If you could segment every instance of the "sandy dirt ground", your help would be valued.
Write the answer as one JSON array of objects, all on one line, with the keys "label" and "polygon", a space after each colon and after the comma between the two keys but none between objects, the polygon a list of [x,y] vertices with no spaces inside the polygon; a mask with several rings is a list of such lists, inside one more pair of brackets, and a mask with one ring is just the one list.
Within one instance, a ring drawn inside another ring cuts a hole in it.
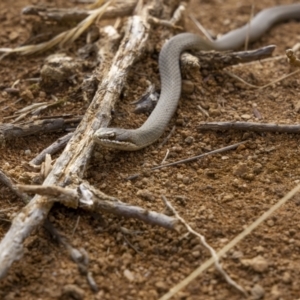
[{"label": "sandy dirt ground", "polygon": [[[198,232],[204,235],[211,246],[219,250],[300,182],[299,153],[299,134],[260,133],[233,131],[200,131],[196,125],[204,121],[242,121],[287,124],[299,124],[299,74],[261,90],[250,89],[221,71],[188,79],[195,88],[191,94],[183,94],[179,107],[164,135],[158,142],[140,151],[132,153],[96,149],[97,154],[91,161],[85,178],[97,188],[126,202],[159,212],[166,211],[160,195],[165,195],[184,219]],[[10,268],[7,277],[0,282],[0,298],[5,300],[22,299],[157,299],[182,280],[211,256],[196,238],[150,226],[134,219],[124,219],[108,214],[96,215],[55,204],[48,218],[73,247],[85,249],[89,257],[89,269],[99,289],[96,293],[91,290],[85,276],[81,275],[65,248],[54,241],[43,227],[34,231],[26,241],[24,256]],[[222,260],[222,265],[229,275],[247,290],[250,299],[300,299],[300,222],[300,195],[296,195],[234,248],[230,250]],[[51,101],[51,94],[60,99],[67,99],[63,106],[50,108],[42,112],[41,116],[52,116],[64,114],[83,115],[88,105],[77,92],[84,75],[93,71],[87,68],[78,74],[75,81],[66,83],[59,89],[48,90],[26,79],[38,77],[45,58],[59,50],[53,49],[42,54],[29,56],[10,56],[0,61],[0,121],[7,123],[15,111],[36,102]],[[285,59],[285,50],[294,46],[300,39],[299,23],[292,21],[276,25],[258,41],[250,45],[251,49],[273,44],[277,46],[273,56],[281,58],[230,68],[232,72],[254,85],[263,85],[295,70]],[[251,12],[249,1],[193,0],[188,3],[183,30],[199,33],[189,17],[191,13],[214,35],[225,33],[246,23]],[[15,182],[31,184],[37,174],[25,168],[25,164],[65,133],[57,132],[35,135],[10,141],[0,151],[0,166]],[[137,128],[148,116],[133,114],[131,102],[139,98],[144,91],[148,80],[160,86],[157,64],[158,53],[155,51],[136,63],[129,75],[124,96],[115,109],[113,126]],[[1,0],[0,5],[0,47],[15,47],[26,42],[31,35],[33,23],[19,13],[27,5],[38,4],[37,0]],[[174,299],[232,300],[243,299],[242,295],[224,281],[222,276],[212,267],[176,295]],[[5,186],[0,183],[0,239],[9,230],[10,222],[25,204]],[[148,167],[160,164],[169,149],[168,163],[246,140],[246,144],[234,150],[209,156],[196,161],[151,172],[142,172]],[[254,2],[256,12],[264,8],[293,1],[260,0]],[[71,2],[49,0],[42,3],[55,7],[72,7]],[[83,38],[64,52],[75,57],[78,49],[85,43]],[[169,133],[175,124],[177,128],[163,147],[157,147]],[[138,179],[131,181],[123,179],[135,173],[143,173]],[[12,93],[5,91],[17,81],[18,92]],[[197,108],[199,104],[210,114],[208,118]],[[253,110],[254,105],[261,115],[261,120],[256,119]],[[159,33],[159,26],[151,34]]]}]

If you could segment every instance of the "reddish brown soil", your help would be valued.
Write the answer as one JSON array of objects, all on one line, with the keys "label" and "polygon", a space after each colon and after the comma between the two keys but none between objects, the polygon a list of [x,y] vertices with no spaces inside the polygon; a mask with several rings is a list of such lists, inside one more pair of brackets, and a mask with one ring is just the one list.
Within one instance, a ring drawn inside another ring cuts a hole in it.
[{"label": "reddish brown soil", "polygon": [[[176,123],[176,131],[162,148],[158,149],[159,142],[136,153],[129,153],[108,151],[92,160],[87,177],[90,183],[112,196],[116,196],[126,202],[160,212],[165,209],[159,195],[164,194],[177,210],[194,229],[204,235],[211,246],[218,250],[265,212],[300,181],[299,154],[299,134],[290,134],[196,131],[197,124],[201,121],[228,121],[241,120],[256,121],[252,111],[254,103],[263,117],[263,122],[297,124],[300,116],[296,109],[299,104],[299,75],[294,76],[261,91],[251,90],[224,74],[211,74],[202,82],[194,82],[199,88],[193,95],[183,96],[178,110],[161,142]],[[74,247],[86,249],[90,259],[90,269],[100,290],[95,295],[70,258],[65,248],[56,244],[42,228],[34,233],[27,239],[23,258],[12,266],[7,277],[0,283],[0,298],[8,300],[17,299],[59,299],[69,283],[78,288],[84,299],[157,299],[179,282],[210,257],[194,237],[185,238],[161,228],[149,226],[135,220],[120,219],[112,215],[93,216],[84,211],[68,209],[57,204],[51,212],[50,219],[59,231],[63,233]],[[223,268],[251,294],[263,289],[264,299],[298,299],[300,295],[300,235],[299,214],[300,196],[297,195],[227,254],[222,260]],[[50,93],[25,81],[26,78],[37,77],[43,61],[53,50],[41,55],[8,57],[0,62],[0,120],[8,123],[13,112],[34,102],[50,101]],[[247,22],[251,8],[248,1],[192,0],[188,8],[188,13],[193,13],[202,24],[214,33],[224,33]],[[22,138],[8,143],[0,152],[0,167],[18,183],[31,183],[32,175],[22,166],[64,133],[54,133]],[[149,57],[148,61],[138,62],[128,81],[128,92],[125,98],[116,108],[115,126],[137,127],[146,117],[133,115],[130,103],[142,94],[141,82],[147,79],[158,83],[156,57]],[[20,14],[21,9],[30,4],[37,4],[35,0],[17,0],[13,2],[6,0],[0,2],[0,47],[14,47],[23,43],[29,38],[31,25]],[[211,268],[195,280],[173,299],[242,299],[242,295],[228,285],[215,269]],[[263,85],[292,71],[285,58],[237,67],[233,72],[252,84]],[[246,146],[226,153],[213,155],[199,161],[156,171],[131,182],[122,179],[129,175],[142,172],[145,167],[160,164],[169,148],[169,162],[199,154],[208,150],[220,148],[246,139],[250,140]],[[278,45],[274,56],[284,55],[286,50],[299,41],[299,23],[293,21],[277,25],[259,40],[251,45],[251,49],[270,44]],[[8,188],[0,184],[0,238],[4,236],[10,225],[9,221],[24,205]],[[57,97],[70,99],[62,108],[54,108],[42,114],[51,116],[63,113],[84,114],[87,105],[71,97],[77,86],[71,85],[53,93]],[[16,80],[20,80],[18,87],[21,93],[30,90],[34,97],[16,103],[20,95],[8,95],[2,90],[12,86]],[[279,3],[274,0],[263,0],[256,3],[256,11]],[[196,107],[200,104],[206,107],[212,115],[206,120]],[[186,31],[197,32],[196,26],[186,17]],[[47,2],[54,6],[66,6],[64,1]],[[124,237],[119,227],[123,227],[133,233]],[[73,237],[72,231],[80,215],[79,225]],[[139,196],[144,189],[150,196],[146,199]],[[78,45],[68,51],[74,56]],[[257,266],[260,259],[263,266],[259,271]],[[219,106],[220,99],[224,99],[224,106]],[[12,209],[1,214],[2,209]],[[129,281],[128,271],[133,277]],[[29,149],[31,154],[24,154]]]}]

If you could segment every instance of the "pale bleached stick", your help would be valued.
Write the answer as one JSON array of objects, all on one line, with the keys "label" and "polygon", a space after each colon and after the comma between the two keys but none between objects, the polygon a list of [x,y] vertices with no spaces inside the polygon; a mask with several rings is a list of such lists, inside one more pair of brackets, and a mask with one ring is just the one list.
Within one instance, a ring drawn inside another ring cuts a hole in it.
[{"label": "pale bleached stick", "polygon": [[4,185],[6,186],[14,193],[20,198],[22,199],[24,203],[28,203],[30,197],[25,194],[20,192],[16,186],[13,182],[11,178],[6,174],[5,173],[5,172],[0,169],[0,182]]},{"label": "pale bleached stick", "polygon": [[78,124],[81,118],[74,118],[70,120],[62,118],[52,118],[50,119],[37,120],[30,122],[17,124],[7,123],[0,124],[0,137],[1,144],[5,144],[6,141],[14,139],[21,137],[25,137],[25,136],[52,132],[66,129],[67,127],[71,127],[70,122]]},{"label": "pale bleached stick", "polygon": [[69,207],[77,208],[79,207],[83,209],[95,212],[105,212],[128,218],[136,218],[148,224],[160,226],[170,230],[175,230],[179,229],[177,219],[169,216],[125,203],[114,197],[107,195],[93,187],[87,182],[83,182],[79,185],[69,188],[64,188],[53,185],[46,186],[34,185],[19,185],[17,186],[20,191],[47,196],[47,202],[60,202]]},{"label": "pale bleached stick", "polygon": [[203,130],[227,130],[231,129],[244,131],[267,132],[293,133],[300,133],[300,125],[279,124],[271,123],[264,123],[242,122],[207,122],[201,124],[197,126],[198,129]]},{"label": "pale bleached stick", "polygon": [[225,271],[222,267],[219,261],[219,257],[218,257],[216,252],[206,241],[205,237],[197,232],[191,228],[189,224],[181,217],[165,196],[161,196],[166,206],[172,211],[176,218],[177,219],[185,226],[188,231],[199,238],[203,246],[209,251],[211,255],[214,260],[214,263],[216,268],[221,274],[229,284],[241,292],[245,295],[246,295],[246,291],[239,285],[233,280],[230,277]]},{"label": "pale bleached stick", "polygon": [[[238,243],[253,231],[273,213],[283,205],[297,193],[300,191],[300,185],[299,185],[289,192],[274,205],[266,212],[263,214],[255,221],[226,245],[217,253],[218,258],[223,256]],[[172,288],[171,288],[169,292],[162,296],[159,300],[167,300],[174,296],[178,292],[188,285],[192,281],[207,269],[215,263],[215,259],[212,257],[191,273],[191,274],[178,284]]]},{"label": "pale bleached stick", "polygon": [[[80,124],[63,152],[54,165],[52,170],[43,183],[45,185],[56,185],[65,186],[83,177],[94,147],[92,140],[95,131],[100,127],[107,127],[111,118],[111,112],[119,96],[126,81],[128,71],[131,67],[134,61],[140,56],[148,38],[147,24],[146,17],[134,16],[129,18],[125,30],[124,37],[118,50],[111,63],[110,69],[99,69],[105,79],[99,85],[95,96]],[[4,277],[13,262],[20,259],[23,253],[23,242],[31,233],[35,229],[42,224],[46,217],[52,206],[52,202],[46,201],[45,197],[36,195],[30,202],[14,219],[11,227],[2,240],[0,244],[0,278]],[[107,49],[108,53],[112,53],[113,49]]]},{"label": "pale bleached stick", "polygon": [[[26,6],[22,11],[22,15],[37,15],[43,19],[47,21],[51,20],[57,22],[79,22],[86,18],[89,14],[90,16],[91,10],[87,10],[76,8],[67,9],[61,8],[47,8],[40,6]],[[131,14],[138,0],[118,0],[112,5],[107,8],[102,17],[102,19],[106,19],[127,16]]]},{"label": "pale bleached stick", "polygon": [[71,132],[63,136],[58,139],[52,144],[48,147],[46,148],[28,163],[32,166],[37,166],[41,164],[45,159],[46,154],[54,154],[58,152],[60,150],[66,145],[73,135],[73,132]]}]

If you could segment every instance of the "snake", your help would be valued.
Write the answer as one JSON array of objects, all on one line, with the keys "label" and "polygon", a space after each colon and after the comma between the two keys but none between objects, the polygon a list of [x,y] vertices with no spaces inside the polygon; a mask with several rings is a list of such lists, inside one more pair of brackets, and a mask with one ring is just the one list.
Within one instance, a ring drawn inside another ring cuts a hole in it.
[{"label": "snake", "polygon": [[181,84],[180,57],[183,51],[196,49],[205,51],[210,50],[223,51],[236,49],[242,46],[245,42],[246,37],[251,42],[258,39],[276,23],[292,19],[300,19],[300,3],[296,4],[275,6],[261,11],[247,24],[239,28],[233,30],[227,33],[216,40],[206,40],[195,34],[189,33],[183,33],[176,35],[164,44],[159,55],[159,70],[161,81],[161,90],[159,99],[155,108],[141,127],[134,129],[114,128],[104,127],[97,130],[94,134],[93,138],[94,142],[108,148],[129,151],[136,151],[154,143],[164,132],[172,117],[176,111],[181,94]]}]

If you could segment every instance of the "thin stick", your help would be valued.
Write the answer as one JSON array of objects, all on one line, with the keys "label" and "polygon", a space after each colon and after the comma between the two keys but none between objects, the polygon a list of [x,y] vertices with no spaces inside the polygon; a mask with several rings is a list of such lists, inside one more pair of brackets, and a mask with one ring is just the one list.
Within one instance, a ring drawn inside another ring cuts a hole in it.
[{"label": "thin stick", "polygon": [[245,48],[244,46],[245,52],[248,48],[249,40],[249,34],[251,30],[251,21],[253,17],[254,11],[254,7],[255,7],[252,3],[250,17],[249,19],[246,38],[245,41]]},{"label": "thin stick", "polygon": [[[246,141],[245,141],[238,143],[228,146],[218,149],[205,153],[200,155],[174,162],[166,164],[153,167],[149,170],[155,170],[167,167],[185,163],[196,160],[203,157],[213,154],[220,153],[230,150],[236,149],[239,145],[246,143]],[[127,177],[125,178],[128,180],[133,180],[137,179],[140,175],[141,174],[135,174]]]},{"label": "thin stick", "polygon": [[198,126],[199,129],[204,130],[227,130],[231,129],[244,131],[267,132],[293,133],[300,133],[300,125],[295,125],[264,123],[242,122],[206,122],[208,123],[203,123]]},{"label": "thin stick", "polygon": [[159,148],[163,147],[165,144],[170,138],[174,132],[176,128],[176,126],[174,125],[167,137],[166,137],[158,147]]},{"label": "thin stick", "polygon": [[154,167],[151,168],[151,170],[155,170],[167,167],[185,163],[196,160],[205,156],[207,156],[213,154],[224,152],[230,150],[236,149],[239,145],[246,143],[246,141],[242,142],[241,142],[228,146],[215,150],[209,152],[196,156],[171,163],[165,164],[166,165],[161,165]]},{"label": "thin stick", "polygon": [[[293,189],[289,192],[281,199],[266,212],[262,215],[254,222],[238,235],[226,245],[217,253],[217,257],[220,258],[255,229],[273,213],[278,209],[290,199],[298,192],[300,191],[300,184]],[[210,267],[215,261],[214,258],[210,258],[203,264],[177,285],[171,289],[169,292],[162,296],[159,300],[167,300],[169,299],[186,286],[193,280],[197,277],[204,271]]]},{"label": "thin stick", "polygon": [[250,87],[253,88],[259,89],[263,89],[274,84],[290,77],[300,72],[300,69],[297,70],[281,77],[267,84],[262,86],[258,86],[250,84],[245,81],[241,78],[234,74],[228,71],[224,71],[226,74],[241,82]]},{"label": "thin stick", "polygon": [[209,33],[201,23],[195,18],[193,14],[190,14],[189,16],[190,18],[195,24],[199,30],[200,31],[201,31],[204,36],[210,41],[214,41],[214,40]]},{"label": "thin stick", "polygon": [[74,235],[79,224],[80,218],[80,217],[79,215],[76,221],[75,225],[72,231],[71,237],[73,240]]},{"label": "thin stick", "polygon": [[[105,68],[101,66],[97,69],[96,76],[104,76],[105,80],[102,80],[98,85],[97,91],[84,116],[60,157],[56,161],[51,172],[45,180],[43,184],[46,186],[51,185],[66,186],[73,182],[79,182],[84,175],[88,165],[94,146],[92,139],[94,132],[100,127],[107,127],[111,118],[111,112],[124,86],[128,74],[128,70],[132,67],[133,62],[143,53],[148,38],[147,7],[146,5],[143,17],[137,16],[128,18],[124,31],[124,35],[117,51],[115,55],[108,56],[114,52],[111,47],[113,41],[107,38],[106,43],[108,46],[105,53],[109,67]],[[4,278],[13,262],[20,259],[23,254],[23,243],[30,234],[43,223],[54,202],[49,201],[44,197],[36,195],[15,217],[10,228],[0,242],[0,279]],[[139,211],[147,214],[147,210]],[[169,217],[163,220],[170,221]],[[55,201],[58,197],[53,197]]]},{"label": "thin stick", "polygon": [[193,230],[186,222],[178,213],[173,207],[169,201],[167,200],[165,196],[161,196],[165,204],[173,213],[178,220],[187,228],[188,232],[192,233],[198,237],[205,248],[208,249],[214,261],[216,269],[220,272],[228,283],[237,289],[241,292],[246,295],[246,291],[239,285],[233,280],[230,277],[224,270],[220,264],[219,259],[216,252],[206,241],[205,237],[202,235]]},{"label": "thin stick", "polygon": [[162,164],[164,164],[167,159],[169,155],[170,151],[168,148],[166,154],[161,163]]},{"label": "thin stick", "polygon": [[52,154],[52,155],[56,153],[60,150],[66,145],[73,135],[73,132],[71,132],[66,135],[58,139],[52,144],[48,147],[46,148],[33,159],[29,162],[30,165],[34,165],[36,166],[41,164],[45,159],[46,154]]},{"label": "thin stick", "polygon": [[19,191],[19,190],[13,182],[11,178],[9,177],[0,169],[0,182],[6,186],[16,195],[23,200],[24,203],[28,203],[30,198],[26,194]]}]

